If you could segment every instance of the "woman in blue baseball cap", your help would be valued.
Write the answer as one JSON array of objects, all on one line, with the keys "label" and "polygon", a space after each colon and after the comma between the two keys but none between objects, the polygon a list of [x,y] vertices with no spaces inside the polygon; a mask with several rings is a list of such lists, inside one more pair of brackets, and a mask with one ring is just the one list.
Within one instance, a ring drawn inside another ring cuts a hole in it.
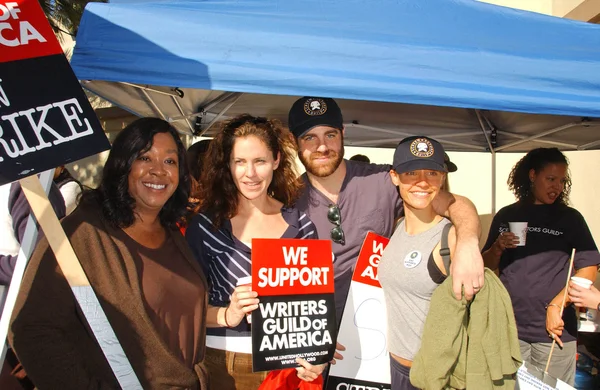
[{"label": "woman in blue baseball cap", "polygon": [[420,347],[423,329],[433,291],[446,278],[448,271],[440,252],[442,235],[446,230],[450,252],[454,252],[456,238],[455,231],[449,220],[437,214],[432,205],[433,200],[441,190],[448,170],[443,162],[445,154],[442,145],[431,138],[419,136],[405,139],[397,147],[394,155],[393,168],[390,172],[393,183],[398,187],[404,203],[405,217],[400,221],[385,250],[379,265],[378,277],[384,291],[388,316],[388,349],[390,353],[391,373],[391,389],[396,390],[408,390],[417,389],[410,382],[409,375],[413,360]]}]

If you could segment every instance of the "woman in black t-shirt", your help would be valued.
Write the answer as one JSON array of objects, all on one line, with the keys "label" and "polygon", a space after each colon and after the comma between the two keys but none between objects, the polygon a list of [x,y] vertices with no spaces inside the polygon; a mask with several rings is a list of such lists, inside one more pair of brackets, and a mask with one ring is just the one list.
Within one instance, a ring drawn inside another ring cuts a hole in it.
[{"label": "woman in black t-shirt", "polygon": [[[568,298],[562,319],[560,314],[572,248],[576,249],[574,264],[576,276],[595,280],[597,265],[600,261],[600,256],[585,220],[577,210],[567,206],[571,184],[566,157],[556,148],[539,148],[531,151],[516,164],[510,174],[508,184],[518,201],[500,210],[494,217],[483,253],[485,265],[492,269],[499,269],[500,277],[511,296],[518,328],[523,360],[541,369],[545,369],[553,338],[557,343],[548,372],[552,376],[573,385],[575,376],[576,339],[577,331],[576,313]],[[527,222],[526,243],[520,246],[518,237],[509,231],[509,222]]]}]

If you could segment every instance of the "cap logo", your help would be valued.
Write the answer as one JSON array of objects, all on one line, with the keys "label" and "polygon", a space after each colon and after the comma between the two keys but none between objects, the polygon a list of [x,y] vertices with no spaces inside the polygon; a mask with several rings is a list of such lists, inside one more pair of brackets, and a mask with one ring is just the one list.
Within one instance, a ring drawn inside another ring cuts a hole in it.
[{"label": "cap logo", "polygon": [[304,104],[304,112],[308,115],[312,116],[323,115],[327,110],[327,105],[323,99],[308,99]]},{"label": "cap logo", "polygon": [[434,148],[432,144],[428,139],[424,138],[417,138],[412,142],[410,146],[410,150],[413,155],[417,157],[426,158],[431,157],[434,153]]}]

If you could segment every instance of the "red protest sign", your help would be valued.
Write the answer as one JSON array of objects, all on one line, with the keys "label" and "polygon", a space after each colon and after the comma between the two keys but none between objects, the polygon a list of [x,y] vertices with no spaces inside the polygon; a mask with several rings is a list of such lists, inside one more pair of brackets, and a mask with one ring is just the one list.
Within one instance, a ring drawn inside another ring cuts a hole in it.
[{"label": "red protest sign", "polygon": [[55,54],[62,54],[62,50],[37,0],[24,0],[0,1],[0,62],[6,62],[50,55]]},{"label": "red protest sign", "polygon": [[259,295],[259,308],[252,313],[252,351],[253,371],[265,371],[299,366],[295,359],[299,357],[313,364],[322,364],[332,359],[335,348],[336,323],[335,310],[333,266],[330,240],[278,239],[252,239],[252,287]]},{"label": "red protest sign", "polygon": [[369,231],[364,241],[359,254],[352,280],[358,282],[370,285],[377,287],[381,287],[377,277],[378,267],[384,248],[388,245],[389,239]]},{"label": "red protest sign", "polygon": [[252,239],[252,288],[260,295],[289,295],[334,293],[331,244],[330,240],[274,239]]}]

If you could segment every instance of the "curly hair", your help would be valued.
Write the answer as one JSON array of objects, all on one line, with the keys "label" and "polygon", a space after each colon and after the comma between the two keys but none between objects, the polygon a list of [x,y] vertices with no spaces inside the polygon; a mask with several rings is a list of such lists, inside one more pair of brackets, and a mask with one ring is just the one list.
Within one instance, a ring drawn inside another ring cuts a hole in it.
[{"label": "curly hair", "polygon": [[210,144],[211,140],[207,139],[195,143],[187,149],[187,155],[190,173],[193,178],[198,181],[200,178],[203,167],[204,156],[206,153]]},{"label": "curly hair", "polygon": [[[529,175],[530,170],[534,170],[536,174],[542,171],[548,164],[565,164],[568,168],[569,162],[565,155],[556,148],[538,148],[530,151],[520,160],[514,166],[509,176],[507,183],[509,188],[514,194],[519,201],[524,201],[533,203],[535,201],[531,186]],[[571,186],[571,181],[570,174],[567,169],[566,182],[565,180],[564,189],[555,202],[561,204],[568,205]]]},{"label": "curly hair", "polygon": [[255,117],[248,114],[243,114],[221,124],[220,130],[209,146],[205,159],[205,165],[201,175],[199,192],[195,197],[201,200],[197,211],[211,214],[214,226],[218,229],[226,219],[230,219],[237,214],[239,202],[239,194],[230,169],[230,160],[235,140],[242,137],[253,136],[257,137],[264,142],[275,158],[280,154],[280,162],[273,174],[273,178],[267,190],[270,196],[288,206],[293,205],[299,196],[302,188],[302,183],[298,178],[295,161],[296,155],[295,143],[292,134],[277,120],[271,120],[261,117]]},{"label": "curly hair", "polygon": [[168,122],[158,118],[142,118],[136,120],[123,129],[114,140],[107,160],[104,167],[100,184],[97,188],[84,191],[82,195],[82,201],[93,200],[100,204],[103,217],[113,226],[123,228],[133,225],[135,221],[135,200],[131,195],[129,191],[128,179],[132,165],[139,156],[149,150],[152,146],[155,135],[161,133],[169,133],[173,138],[177,146],[179,179],[178,187],[159,212],[159,218],[162,225],[166,227],[174,227],[176,223],[181,221],[186,212],[190,190],[190,177],[185,148],[176,131]]}]

